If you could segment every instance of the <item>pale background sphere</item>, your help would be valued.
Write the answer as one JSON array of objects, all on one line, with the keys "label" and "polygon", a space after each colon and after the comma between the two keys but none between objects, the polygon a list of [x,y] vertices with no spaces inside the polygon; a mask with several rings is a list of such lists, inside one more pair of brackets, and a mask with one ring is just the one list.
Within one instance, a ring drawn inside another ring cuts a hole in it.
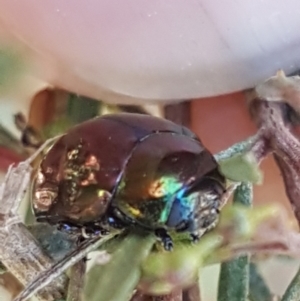
[{"label": "pale background sphere", "polygon": [[177,100],[218,95],[252,87],[262,80],[272,75],[279,69],[283,68],[288,73],[299,68],[300,38],[300,2],[296,0],[255,0],[251,1],[239,0],[163,0],[129,0],[125,1],[115,0],[28,0],[24,1],[12,0],[1,0],[0,25],[5,37],[21,46],[32,65],[32,74],[43,82],[62,87],[69,90],[111,102],[135,102],[148,100]]}]

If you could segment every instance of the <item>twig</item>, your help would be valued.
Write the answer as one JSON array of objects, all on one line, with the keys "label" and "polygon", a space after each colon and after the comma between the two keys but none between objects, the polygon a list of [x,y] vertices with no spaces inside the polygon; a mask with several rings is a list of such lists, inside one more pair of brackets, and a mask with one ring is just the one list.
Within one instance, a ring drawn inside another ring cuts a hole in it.
[{"label": "twig", "polygon": [[82,301],[83,299],[83,293],[84,279],[86,268],[86,260],[82,259],[75,264],[71,267],[70,278],[67,296],[67,301]]},{"label": "twig", "polygon": [[300,143],[299,139],[295,137],[291,130],[291,125],[284,118],[283,105],[279,103],[270,102],[255,98],[251,102],[251,106],[252,114],[260,130],[261,140],[268,144],[282,173],[284,180],[286,193],[293,208],[294,212],[300,226],[300,224],[300,176]]},{"label": "twig", "polygon": [[[295,111],[299,114],[299,78],[294,77],[286,78],[283,72],[279,72],[277,76],[273,77],[257,87],[255,92],[250,95],[250,108],[253,117],[260,130],[263,139],[268,141],[271,148],[274,153],[274,157],[283,177],[286,193],[290,202],[299,226],[300,224],[300,142],[298,138],[294,136],[291,130],[292,126],[292,122],[285,117],[285,103],[275,103],[272,101],[280,101],[285,102],[292,106]],[[300,299],[300,269],[283,296],[282,301],[295,301]]]},{"label": "twig", "polygon": [[112,238],[111,237],[117,233],[113,233],[115,234],[108,235],[100,239],[99,237],[93,238],[89,240],[84,241],[81,245],[79,245],[77,249],[71,252],[61,260],[52,266],[51,270],[47,269],[44,270],[29,284],[26,287],[18,297],[13,301],[24,301],[26,300],[51,282],[58,277],[65,271],[79,261],[84,258],[85,258],[88,253],[95,249],[107,240]]},{"label": "twig", "polygon": [[[54,262],[44,252],[31,234],[21,221],[17,213],[19,205],[23,198],[29,184],[31,169],[30,164],[39,154],[43,148],[40,148],[38,152],[25,161],[21,163],[16,167],[11,166],[4,181],[0,187],[0,237],[1,241],[0,250],[0,260],[9,271],[24,285],[26,285],[43,271],[51,267]],[[38,295],[40,300],[51,300],[63,297],[67,281],[66,276],[61,276],[54,281],[46,290],[41,291]]]}]

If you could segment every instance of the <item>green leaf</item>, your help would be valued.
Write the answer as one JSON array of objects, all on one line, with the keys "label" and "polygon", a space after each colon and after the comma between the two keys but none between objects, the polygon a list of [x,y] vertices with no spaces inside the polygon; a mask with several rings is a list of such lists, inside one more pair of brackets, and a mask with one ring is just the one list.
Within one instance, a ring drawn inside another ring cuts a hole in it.
[{"label": "green leaf", "polygon": [[110,261],[104,265],[94,265],[88,274],[84,292],[87,301],[127,301],[130,297],[139,281],[141,272],[140,271],[140,266],[143,260],[149,254],[156,239],[153,235],[148,235],[130,234],[120,242],[119,248],[113,253]]},{"label": "green leaf", "polygon": [[239,182],[250,182],[256,184],[261,184],[263,179],[263,175],[253,154],[249,152],[245,154],[239,154],[235,155],[230,158],[221,160],[219,161],[220,169],[226,178],[232,181]]},{"label": "green leaf", "polygon": [[250,183],[241,183],[236,189],[234,193],[233,204],[236,205],[244,205],[250,207],[252,206],[253,194],[252,184]]},{"label": "green leaf", "polygon": [[[214,231],[220,235],[224,235],[226,239],[230,239],[229,243],[235,243],[243,241],[248,241],[255,233],[260,225],[271,218],[277,217],[280,210],[280,207],[272,205],[259,206],[255,208],[251,209],[243,205],[235,205],[226,207],[222,211],[220,217],[220,221]],[[209,233],[205,235],[211,235]]]},{"label": "green leaf", "polygon": [[263,278],[260,274],[255,264],[254,263],[250,263],[250,273],[249,294],[249,300],[252,301],[271,301],[272,299],[272,295]]},{"label": "green leaf", "polygon": [[[145,260],[142,265],[142,275],[139,287],[148,293],[161,295],[170,293],[175,288],[182,288],[192,284],[197,277],[198,272],[201,267],[210,264],[218,263],[222,261],[227,261],[237,255],[232,252],[237,243],[248,242],[256,231],[257,227],[276,214],[278,214],[278,209],[271,206],[261,206],[252,210],[244,205],[240,205],[230,206],[223,209],[220,221],[217,227],[212,231],[205,234],[196,245],[182,241],[181,243],[177,239],[174,249],[171,253],[161,252],[152,252]],[[245,259],[239,260],[235,263],[236,267],[233,264],[234,273],[229,275],[233,277],[236,282],[243,287],[244,293],[247,286],[243,285],[247,282],[248,268],[248,258],[247,255]],[[242,203],[249,203],[251,196],[251,190],[249,186],[244,184],[239,190],[236,195],[245,197]],[[230,282],[226,274],[226,285]],[[240,278],[244,279],[245,283],[241,283]],[[245,196],[247,191],[246,186],[249,190]]]},{"label": "green leaf", "polygon": [[252,146],[254,142],[257,138],[256,136],[253,136],[243,141],[241,141],[231,146],[227,149],[220,152],[214,156],[217,161],[228,159],[239,154],[243,154],[244,153]]},{"label": "green leaf", "polygon": [[281,300],[282,301],[299,301],[300,299],[300,268],[297,273],[294,277],[284,294]]},{"label": "green leaf", "polygon": [[247,300],[248,292],[248,273],[249,261],[248,256],[243,256],[239,258],[234,260],[227,263],[223,263],[221,268],[219,285],[218,290],[218,301],[242,301]]},{"label": "green leaf", "polygon": [[[246,301],[248,297],[249,287],[249,256],[240,256],[239,258],[223,263],[221,266],[218,291],[218,301]],[[237,188],[234,195],[233,203],[242,205],[251,206],[252,202],[252,184],[241,183]]]},{"label": "green leaf", "polygon": [[139,285],[140,288],[150,294],[161,295],[169,294],[176,289],[186,287],[194,283],[198,276],[199,270],[203,265],[206,259],[213,251],[219,247],[223,240],[217,235],[213,234],[211,235],[207,235],[202,238],[199,243],[195,245],[187,244],[176,244],[173,251],[171,253],[167,252],[154,252],[150,254],[142,264],[142,276]]}]

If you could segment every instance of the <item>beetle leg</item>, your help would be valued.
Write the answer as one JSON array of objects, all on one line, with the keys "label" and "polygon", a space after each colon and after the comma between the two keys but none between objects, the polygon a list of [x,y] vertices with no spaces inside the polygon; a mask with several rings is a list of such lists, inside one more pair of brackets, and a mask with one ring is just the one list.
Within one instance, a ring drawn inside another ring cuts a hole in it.
[{"label": "beetle leg", "polygon": [[155,234],[159,240],[161,240],[163,246],[166,251],[172,251],[173,249],[173,242],[171,237],[167,232],[165,229],[157,229],[155,232]]},{"label": "beetle leg", "polygon": [[95,237],[101,237],[105,236],[109,234],[109,230],[103,227],[99,226],[100,227],[96,229],[92,229],[89,227],[83,226],[81,229],[81,237],[84,239],[89,239]]},{"label": "beetle leg", "polygon": [[38,148],[42,145],[43,141],[41,134],[38,130],[28,124],[28,123],[25,116],[21,113],[18,113],[14,115],[14,122],[16,126],[21,133],[21,143],[22,143],[24,147],[28,147],[33,149],[34,150],[38,149]]},{"label": "beetle leg", "polygon": [[189,234],[190,238],[192,242],[193,243],[197,243],[206,231],[208,229],[204,228],[199,228],[197,229],[196,225],[194,220],[190,220],[188,224],[188,228],[187,231]]},{"label": "beetle leg", "polygon": [[82,227],[81,231],[81,235],[83,239],[89,239],[91,236],[90,232],[89,234],[88,232],[86,228],[87,227]]},{"label": "beetle leg", "polygon": [[111,227],[115,229],[123,229],[124,227],[124,223],[123,223],[117,218],[111,216],[107,218],[107,222],[110,228]]},{"label": "beetle leg", "polygon": [[107,216],[103,219],[102,224],[104,228],[107,228],[107,225],[109,228],[120,229],[124,229],[126,226],[131,225],[131,226],[135,224],[135,221],[127,216],[117,208],[116,207],[112,207],[108,209]]},{"label": "beetle leg", "polygon": [[196,233],[190,233],[190,237],[193,243],[197,243],[199,240],[201,235],[199,233],[195,232]]}]

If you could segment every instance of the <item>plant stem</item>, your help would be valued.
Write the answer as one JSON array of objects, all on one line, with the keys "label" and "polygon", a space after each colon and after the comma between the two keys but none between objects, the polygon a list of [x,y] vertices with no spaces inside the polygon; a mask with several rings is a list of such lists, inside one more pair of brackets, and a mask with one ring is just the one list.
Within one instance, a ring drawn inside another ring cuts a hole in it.
[{"label": "plant stem", "polygon": [[274,153],[275,160],[282,174],[284,181],[286,193],[293,208],[295,216],[300,226],[300,142],[298,138],[294,136],[291,130],[292,123],[285,119],[285,106],[281,103],[268,102],[257,98],[252,99],[250,108],[254,119],[260,129],[261,140],[264,140],[270,146],[270,150]]},{"label": "plant stem", "polygon": [[83,299],[83,293],[84,279],[86,268],[86,261],[87,260],[83,259],[79,261],[76,264],[71,267],[70,278],[67,296],[67,300],[65,301],[82,301]]},{"label": "plant stem", "polygon": [[238,154],[239,154],[243,153],[250,148],[257,139],[257,136],[252,136],[252,137],[237,143],[231,146],[227,149],[220,152],[214,156],[217,161],[228,159]]}]

